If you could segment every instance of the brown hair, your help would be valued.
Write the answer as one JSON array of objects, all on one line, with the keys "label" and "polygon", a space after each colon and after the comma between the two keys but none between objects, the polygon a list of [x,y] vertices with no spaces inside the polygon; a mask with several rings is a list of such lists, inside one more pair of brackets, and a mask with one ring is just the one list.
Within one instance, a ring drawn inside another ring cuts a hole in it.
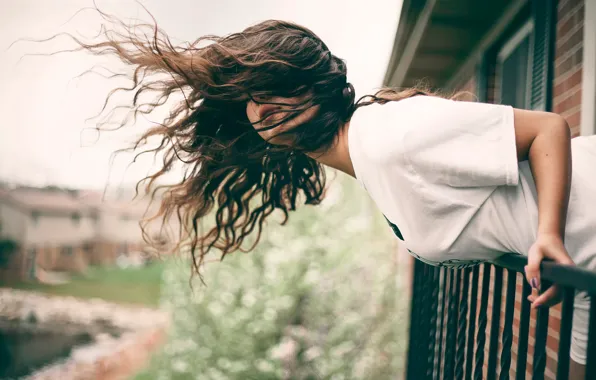
[{"label": "brown hair", "polygon": [[[130,27],[121,21],[97,10],[114,28],[102,28],[101,41],[86,43],[72,36],[80,48],[97,55],[112,54],[133,67],[132,86],[111,91],[106,102],[115,91],[128,91],[134,94],[131,110],[133,115],[148,113],[165,103],[173,95],[180,94],[184,97],[161,124],[148,130],[134,145],[135,150],[146,145],[149,139],[158,137],[161,141],[157,148],[144,151],[162,155],[163,161],[160,169],[142,180],[147,190],[161,191],[161,205],[157,214],[142,224],[145,240],[152,241],[146,228],[149,221],[162,217],[164,222],[175,216],[180,223],[178,250],[188,245],[193,258],[194,271],[198,272],[208,252],[214,248],[221,252],[221,257],[236,250],[249,251],[259,242],[264,220],[277,209],[284,214],[283,225],[287,220],[289,211],[295,210],[298,203],[317,204],[323,199],[326,181],[325,173],[320,163],[307,156],[305,152],[324,151],[333,145],[339,130],[358,108],[373,103],[381,103],[429,93],[423,90],[411,89],[400,92],[387,88],[355,102],[353,87],[346,80],[347,69],[345,62],[331,53],[326,45],[309,29],[290,22],[271,20],[265,21],[224,37],[204,36],[183,45],[174,45],[166,33],[154,23]],[[304,101],[291,109],[283,119],[268,128],[272,128],[296,116],[310,107],[318,106],[316,117],[290,131],[299,149],[273,145],[262,139],[246,117],[246,103],[250,99],[263,103],[270,96],[292,97],[302,95]],[[185,168],[183,177],[177,184],[154,186],[155,182],[180,162]],[[204,232],[200,227],[203,218],[211,215],[214,219],[212,228]],[[240,247],[255,229],[256,237],[249,248]],[[157,95],[155,101],[143,104],[140,97],[152,93]]]}]

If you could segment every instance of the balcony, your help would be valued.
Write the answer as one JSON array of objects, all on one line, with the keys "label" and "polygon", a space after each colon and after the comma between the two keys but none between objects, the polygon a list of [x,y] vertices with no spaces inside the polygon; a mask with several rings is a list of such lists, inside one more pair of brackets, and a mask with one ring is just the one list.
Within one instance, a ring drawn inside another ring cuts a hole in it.
[{"label": "balcony", "polygon": [[[551,262],[543,262],[541,269],[541,279],[543,290],[555,282],[563,287],[563,303],[549,309],[531,310],[527,297],[532,291],[522,273],[528,260],[523,256],[508,254],[496,261],[471,268],[455,269],[431,266],[415,260],[412,285],[411,319],[406,379],[527,379],[569,379],[571,332],[575,291],[586,291],[589,295],[596,294],[596,274],[579,268],[557,265]],[[592,303],[589,313],[588,355],[585,379],[596,379],[596,308]]]}]

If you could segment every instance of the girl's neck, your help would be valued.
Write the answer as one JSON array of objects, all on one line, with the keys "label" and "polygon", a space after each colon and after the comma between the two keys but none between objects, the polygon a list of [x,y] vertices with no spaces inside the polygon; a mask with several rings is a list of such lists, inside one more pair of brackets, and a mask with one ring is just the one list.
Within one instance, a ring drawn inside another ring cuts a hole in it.
[{"label": "girl's neck", "polygon": [[333,147],[326,151],[321,153],[319,152],[307,153],[308,156],[316,160],[322,164],[333,168],[343,172],[355,178],[355,174],[349,150],[348,139],[348,131],[350,126],[350,122],[347,122],[339,131],[336,143]]}]

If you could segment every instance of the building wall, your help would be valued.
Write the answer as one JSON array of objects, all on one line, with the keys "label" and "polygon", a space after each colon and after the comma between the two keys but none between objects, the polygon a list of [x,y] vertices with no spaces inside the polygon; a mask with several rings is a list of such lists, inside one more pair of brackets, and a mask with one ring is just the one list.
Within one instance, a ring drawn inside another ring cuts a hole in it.
[{"label": "building wall", "polygon": [[93,239],[95,235],[95,222],[90,216],[81,215],[78,221],[73,220],[72,216],[68,214],[56,215],[41,213],[36,221],[32,216],[27,219],[26,233],[26,237],[25,241],[27,245],[39,246],[48,245],[80,245],[89,240]]},{"label": "building wall", "polygon": [[105,242],[99,242],[94,243],[86,253],[90,265],[109,265],[113,264],[118,256],[121,252],[120,247],[116,244]]},{"label": "building wall", "polygon": [[27,274],[26,270],[25,259],[25,254],[23,248],[19,248],[12,253],[8,261],[5,266],[0,267],[0,285],[6,285],[18,281],[25,279]]},{"label": "building wall", "polygon": [[59,249],[56,260],[52,269],[52,270],[70,272],[80,273],[84,272],[87,268],[88,264],[88,260],[82,247],[75,247],[73,248],[63,248]]},{"label": "building wall", "polygon": [[139,224],[139,218],[133,216],[125,217],[120,213],[107,211],[100,214],[96,235],[97,240],[122,243],[138,243],[142,241],[142,236]]},{"label": "building wall", "polygon": [[11,204],[7,202],[0,200],[0,237],[12,239],[18,242],[22,243],[24,239],[26,231],[26,226],[28,217],[27,213]]},{"label": "building wall", "polygon": [[[84,211],[77,217],[70,213],[51,212],[21,207],[13,204],[10,199],[0,198],[0,238],[7,237],[19,243],[19,248],[4,267],[0,268],[0,282],[5,283],[42,279],[44,271],[84,272],[88,265],[113,265],[120,254],[125,254],[145,249],[139,224],[138,207],[128,207],[129,205],[117,205],[118,208],[110,209],[111,205],[103,207],[82,204],[82,210],[87,210],[86,216]],[[97,217],[93,218],[88,212],[92,208],[97,208]]]},{"label": "building wall", "polygon": [[467,77],[464,81],[456,86],[457,90],[455,91],[460,92],[458,99],[464,101],[479,101],[476,90],[477,84],[476,76],[472,74]]},{"label": "building wall", "polygon": [[578,136],[580,131],[581,106],[582,63],[584,20],[584,0],[560,0],[558,10],[557,36],[555,66],[555,73],[553,93],[553,111],[559,113],[565,117],[570,126],[573,135]]},{"label": "building wall", "polygon": [[[579,135],[581,110],[582,62],[584,10],[584,0],[560,0],[558,5],[557,36],[554,66],[555,70],[553,84],[553,111],[562,115],[567,121],[574,137]],[[561,316],[561,304],[550,309],[549,320],[549,328],[547,342],[547,362],[545,378],[554,380],[556,372],[559,331]],[[514,333],[512,351],[512,359],[510,374],[514,378],[517,361],[517,347],[521,305],[522,284],[526,279],[519,272],[516,276],[516,283],[517,287],[513,328]],[[531,375],[534,349],[533,342],[536,312],[532,310],[530,321],[530,338],[528,344],[528,356],[522,359],[526,362],[526,373],[529,379]],[[487,101],[493,102],[498,89],[496,84],[494,67],[488,67]],[[457,86],[457,90],[476,92],[476,71],[471,69],[468,76]],[[506,275],[502,287],[501,321],[504,320],[507,279]],[[492,296],[489,296],[487,314],[489,318],[486,331],[487,340],[490,335],[490,316],[492,312]],[[485,348],[484,377],[487,373],[488,342]],[[479,299],[475,312],[478,320],[481,311]],[[493,294],[493,284],[491,280],[489,294]],[[497,351],[501,353],[501,341]],[[491,277],[495,276],[493,270]]]},{"label": "building wall", "polygon": [[10,255],[6,263],[0,267],[0,284],[7,284],[21,280],[26,276],[25,259],[25,253],[22,244],[25,233],[27,214],[8,202],[2,202],[0,199],[0,239],[7,239],[12,240],[20,245]]}]

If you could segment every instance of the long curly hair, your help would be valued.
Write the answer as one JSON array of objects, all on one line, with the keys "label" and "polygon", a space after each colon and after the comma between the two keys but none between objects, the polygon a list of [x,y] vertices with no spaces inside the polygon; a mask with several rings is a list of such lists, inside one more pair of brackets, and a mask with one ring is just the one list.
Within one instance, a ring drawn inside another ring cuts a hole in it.
[{"label": "long curly hair", "polygon": [[[154,219],[179,220],[180,231],[175,249],[190,248],[194,272],[199,274],[208,252],[218,250],[222,258],[233,250],[250,251],[258,243],[265,219],[277,209],[284,214],[282,224],[286,223],[290,212],[301,203],[315,205],[324,198],[326,179],[322,165],[305,153],[324,151],[332,147],[340,130],[359,107],[374,103],[383,103],[429,92],[419,89],[410,89],[400,92],[386,88],[373,95],[364,96],[356,102],[354,89],[347,81],[347,64],[332,53],[322,40],[309,29],[291,22],[268,20],[223,37],[208,35],[187,43],[175,45],[156,23],[131,26],[95,8],[111,28],[102,27],[101,33],[90,43],[69,35],[79,46],[74,50],[85,50],[97,55],[114,55],[134,69],[128,77],[132,82],[130,87],[114,89],[109,95],[104,106],[115,92],[122,91],[133,93],[131,115],[146,114],[163,105],[174,96],[182,96],[167,118],[144,133],[131,149],[137,150],[147,146],[148,140],[157,138],[161,141],[157,147],[143,150],[162,157],[161,168],[140,181],[137,187],[144,185],[145,191],[160,192],[160,205],[158,213],[142,223],[144,240],[154,244],[146,226]],[[291,133],[295,147],[274,145],[263,139],[247,117],[246,106],[249,99],[262,104],[272,97],[293,97],[300,96],[301,102],[290,107],[281,119],[266,128],[273,128],[297,116],[311,107],[317,107],[316,117],[284,133]],[[157,185],[159,179],[182,162],[185,173],[177,184]],[[242,246],[253,231],[256,236],[248,248]],[[153,94],[154,100],[149,103],[140,101],[148,94]],[[205,230],[202,226],[205,218],[210,218],[211,227]]]}]

